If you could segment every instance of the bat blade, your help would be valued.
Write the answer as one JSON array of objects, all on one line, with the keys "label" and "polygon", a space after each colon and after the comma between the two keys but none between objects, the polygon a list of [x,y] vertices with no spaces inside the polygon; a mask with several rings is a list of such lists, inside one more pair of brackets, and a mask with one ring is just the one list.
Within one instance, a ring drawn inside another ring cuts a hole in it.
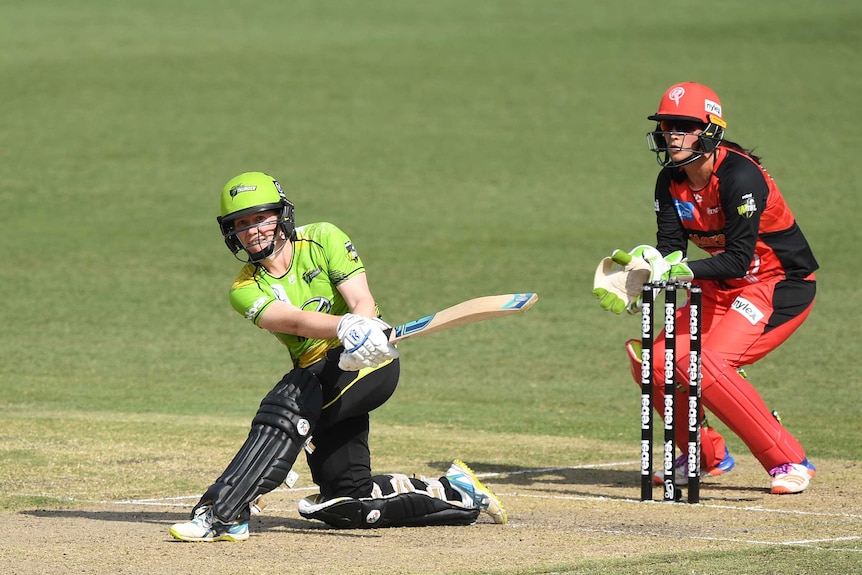
[{"label": "bat blade", "polygon": [[393,343],[402,341],[408,338],[432,333],[480,321],[524,312],[534,305],[538,298],[537,293],[515,293],[474,298],[460,303],[435,313],[393,328],[390,334],[389,341]]}]

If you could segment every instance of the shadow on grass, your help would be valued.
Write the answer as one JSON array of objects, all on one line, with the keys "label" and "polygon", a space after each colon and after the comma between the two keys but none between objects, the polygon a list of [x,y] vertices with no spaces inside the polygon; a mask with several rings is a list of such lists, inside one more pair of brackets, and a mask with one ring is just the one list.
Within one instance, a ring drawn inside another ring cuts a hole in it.
[{"label": "shadow on grass", "polygon": [[[539,490],[544,486],[557,495],[572,497],[616,499],[621,500],[640,499],[640,478],[639,471],[635,469],[619,469],[603,467],[559,467],[540,469],[512,466],[504,466],[479,462],[471,462],[470,466],[484,482],[491,484],[503,484]],[[760,501],[769,494],[769,488],[765,486],[756,486],[722,485],[716,479],[701,481],[701,503]],[[657,501],[661,499],[661,485],[654,485],[654,496]],[[429,466],[445,469],[448,463],[438,462],[429,462]],[[686,487],[678,487],[685,495]]]},{"label": "shadow on grass", "polygon": [[[544,483],[558,485],[595,485],[626,486],[634,484],[638,479],[637,471],[608,468],[596,468],[572,466],[571,468],[562,468],[558,467],[542,469],[512,466],[502,466],[477,462],[467,462],[473,470],[481,479],[486,475],[494,474],[490,481],[504,481],[508,484],[519,485],[534,485]],[[444,470],[448,468],[449,463],[435,462],[429,462],[429,466]]]}]

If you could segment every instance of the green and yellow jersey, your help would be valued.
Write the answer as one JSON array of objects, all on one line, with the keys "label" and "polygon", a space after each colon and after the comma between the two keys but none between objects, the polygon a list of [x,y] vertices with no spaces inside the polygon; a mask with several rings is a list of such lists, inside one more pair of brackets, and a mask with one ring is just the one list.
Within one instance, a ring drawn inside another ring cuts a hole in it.
[{"label": "green and yellow jersey", "polygon": [[[230,302],[234,309],[257,325],[262,312],[275,300],[288,302],[300,309],[338,315],[350,313],[347,304],[337,289],[338,285],[348,279],[364,272],[364,266],[349,237],[335,225],[325,222],[310,224],[296,228],[296,238],[293,243],[293,257],[288,271],[281,277],[271,276],[263,266],[247,264],[241,271],[230,289]],[[294,364],[300,367],[306,367],[322,359],[328,350],[342,345],[337,338],[326,340],[310,339],[292,334],[272,332],[288,349]]]}]

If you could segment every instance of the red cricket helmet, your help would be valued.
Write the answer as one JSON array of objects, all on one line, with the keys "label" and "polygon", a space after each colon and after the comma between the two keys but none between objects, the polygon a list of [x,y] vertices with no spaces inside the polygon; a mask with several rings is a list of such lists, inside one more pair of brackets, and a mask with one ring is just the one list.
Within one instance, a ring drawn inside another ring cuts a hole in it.
[{"label": "red cricket helmet", "polygon": [[[656,129],[647,135],[649,149],[656,153],[658,163],[663,166],[676,167],[690,163],[705,154],[714,151],[723,138],[726,125],[720,100],[714,91],[705,85],[694,82],[685,82],[671,86],[663,95],[657,112],[647,118],[657,122]],[[681,162],[675,162],[669,157],[666,135],[678,131],[677,128],[663,128],[662,124],[673,126],[673,121],[682,122],[696,122],[703,130],[698,138],[699,148],[692,150],[693,154]]]}]

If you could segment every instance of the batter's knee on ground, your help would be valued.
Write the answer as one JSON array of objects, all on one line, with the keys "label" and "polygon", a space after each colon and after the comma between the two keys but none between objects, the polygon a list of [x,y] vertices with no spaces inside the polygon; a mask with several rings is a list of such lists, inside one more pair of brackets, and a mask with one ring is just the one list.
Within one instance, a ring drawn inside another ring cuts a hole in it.
[{"label": "batter's knee on ground", "polygon": [[465,508],[458,495],[447,489],[440,480],[412,477],[402,474],[374,475],[372,496],[358,499],[343,497],[325,500],[319,495],[303,499],[299,504],[299,512],[303,517],[320,520],[331,526],[339,528],[373,528],[444,525],[469,525],[477,520],[480,508]]},{"label": "batter's knee on ground", "polygon": [[476,521],[480,512],[479,508],[467,509],[455,503],[442,500],[422,492],[392,494],[382,498],[337,498],[318,503],[318,496],[307,497],[301,500],[298,507],[300,515],[308,519],[315,519],[337,528],[374,528],[445,525],[469,525]]}]

